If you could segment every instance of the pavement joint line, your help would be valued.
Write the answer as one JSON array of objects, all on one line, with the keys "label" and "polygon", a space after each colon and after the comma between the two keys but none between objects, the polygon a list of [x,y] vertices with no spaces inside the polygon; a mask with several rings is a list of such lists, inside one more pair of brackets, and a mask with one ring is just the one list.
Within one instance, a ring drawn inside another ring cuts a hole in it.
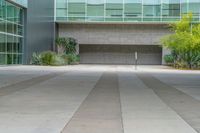
[{"label": "pavement joint line", "polygon": [[74,114],[76,114],[77,113],[79,109],[83,102],[84,103],[85,102],[87,98],[92,92],[97,85],[97,84],[102,77],[104,75],[102,74],[94,86],[86,97],[81,103],[79,106],[70,119],[63,128],[60,133],[63,133],[63,131],[68,125],[72,120],[74,116]]},{"label": "pavement joint line", "polygon": [[155,77],[148,73],[149,74],[141,73],[137,73],[137,75],[146,86],[154,91],[157,96],[168,106],[173,110],[184,120],[197,132],[200,133],[200,102],[196,99],[189,95],[165,83],[164,83]]},{"label": "pavement joint line", "polygon": [[122,128],[122,132],[125,133],[124,128],[123,116],[122,105],[121,95],[120,91],[119,82],[119,75],[117,75],[117,82],[118,80],[117,84],[119,92],[119,96],[120,104],[121,118]]},{"label": "pavement joint line", "polygon": [[36,77],[26,80],[21,81],[16,83],[7,85],[2,87],[0,87],[0,96],[10,95],[9,94],[19,91],[20,90],[22,90],[28,88],[37,84],[39,84],[46,81],[56,77],[60,75],[65,74],[60,72],[58,73],[52,73]]},{"label": "pavement joint line", "polygon": [[122,117],[122,113],[120,99],[118,83],[118,75],[114,72],[104,72],[93,88],[88,95],[81,104],[74,114],[70,120],[62,130],[61,133],[76,133],[80,132],[85,133],[98,133],[102,132],[107,133],[113,132],[118,133],[124,133],[123,127],[122,122],[123,124]]}]

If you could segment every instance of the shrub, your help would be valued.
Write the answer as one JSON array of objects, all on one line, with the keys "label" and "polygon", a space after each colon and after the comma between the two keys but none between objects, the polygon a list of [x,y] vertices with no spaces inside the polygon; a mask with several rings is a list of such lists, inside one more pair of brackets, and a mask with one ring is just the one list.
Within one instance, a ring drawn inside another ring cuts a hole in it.
[{"label": "shrub", "polygon": [[67,55],[68,59],[68,64],[71,64],[79,62],[79,56],[78,56],[75,54],[69,54]]},{"label": "shrub", "polygon": [[[172,27],[172,31],[174,31],[174,33],[166,36],[161,39],[162,44],[164,44],[164,46],[172,51],[173,51],[172,55],[176,55],[172,57],[174,57],[174,65],[180,67],[180,68],[184,68],[195,69],[199,67],[200,57],[200,24],[197,24],[193,23],[193,16],[191,13],[183,16],[181,21],[178,22],[170,25]],[[166,57],[166,62],[171,61],[171,57]]]},{"label": "shrub", "polygon": [[58,55],[54,52],[50,51],[46,51],[39,54],[35,53],[33,53],[32,57],[31,64],[38,65],[46,65],[55,66],[66,65],[68,63],[62,56]]},{"label": "shrub", "polygon": [[63,57],[59,55],[55,55],[54,60],[52,65],[54,66],[58,66],[65,65],[68,63],[63,59],[65,58],[61,58]]},{"label": "shrub", "polygon": [[56,57],[56,53],[51,51],[46,51],[41,53],[41,57],[42,65],[54,65],[55,63]]},{"label": "shrub", "polygon": [[173,64],[174,62],[174,56],[172,55],[166,55],[165,54],[164,59],[167,64]]},{"label": "shrub", "polygon": [[64,38],[66,37],[59,37],[57,38],[56,38],[55,42],[57,46],[58,53],[61,54],[65,54],[63,53],[70,54],[75,54],[76,52],[76,45],[78,44],[76,39],[69,37]]},{"label": "shrub", "polygon": [[32,56],[31,63],[31,64],[36,65],[41,65],[42,63],[41,59],[41,55],[34,52]]},{"label": "shrub", "polygon": [[50,51],[46,51],[39,54],[35,53],[33,53],[32,57],[31,64],[38,65],[43,65],[58,66],[72,64],[78,64],[79,60],[79,56],[75,55],[77,54],[72,54],[64,55],[66,54],[62,55],[59,55],[54,52]]}]

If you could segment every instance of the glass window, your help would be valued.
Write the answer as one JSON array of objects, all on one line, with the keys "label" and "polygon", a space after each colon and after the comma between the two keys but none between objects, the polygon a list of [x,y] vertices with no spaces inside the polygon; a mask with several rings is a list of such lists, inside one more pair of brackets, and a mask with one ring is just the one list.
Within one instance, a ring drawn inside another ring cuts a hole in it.
[{"label": "glass window", "polygon": [[1,32],[5,32],[6,30],[6,21],[2,20],[0,20],[0,30]]},{"label": "glass window", "polygon": [[69,0],[68,3],[69,1],[68,6],[68,14],[70,18],[71,16],[71,20],[76,20],[85,19],[86,7],[85,9],[86,5],[85,0]]},{"label": "glass window", "polygon": [[14,6],[10,4],[7,4],[7,20],[12,21],[14,21]]},{"label": "glass window", "polygon": [[189,5],[187,1],[188,0],[181,0],[181,14],[187,14],[189,6],[187,5]]},{"label": "glass window", "polygon": [[143,3],[143,13],[145,17],[149,17],[160,16],[161,10],[160,12],[161,8],[161,5],[160,0],[144,0]]},{"label": "glass window", "polygon": [[0,18],[1,18],[5,19],[6,17],[6,2],[4,0],[0,0]]},{"label": "glass window", "polygon": [[12,54],[7,54],[7,63],[5,64],[13,64],[13,58]]},{"label": "glass window", "polygon": [[7,22],[7,32],[13,34],[14,34],[14,24],[9,22]]},{"label": "glass window", "polygon": [[19,25],[17,25],[17,34],[19,35],[23,35],[23,26]]},{"label": "glass window", "polygon": [[0,65],[2,65],[6,64],[6,58],[5,54],[1,54],[0,52]]},{"label": "glass window", "polygon": [[124,8],[124,13],[125,21],[141,21],[142,11],[142,0],[133,0],[135,1],[131,0],[124,0],[125,3]]},{"label": "glass window", "polygon": [[143,3],[143,18],[144,16],[143,20],[146,21],[159,21],[161,14],[161,5],[160,0],[144,0]]},{"label": "glass window", "polygon": [[67,18],[71,21],[84,21],[85,19],[86,9],[86,5],[85,0],[68,0],[68,14],[69,18]]},{"label": "glass window", "polygon": [[7,37],[7,52],[12,53],[13,51],[13,47],[14,37],[9,35]]},{"label": "glass window", "polygon": [[103,21],[104,19],[104,0],[88,0],[87,3],[87,16],[88,18],[86,19],[90,20],[99,21]]},{"label": "glass window", "polygon": [[56,13],[57,17],[67,17],[67,1],[65,0],[56,0],[56,9],[57,7]]},{"label": "glass window", "polygon": [[6,42],[5,44],[6,38],[4,37],[7,37],[3,34],[0,34],[0,53],[3,52],[7,51],[6,50]]},{"label": "glass window", "polygon": [[20,20],[20,8],[15,8],[14,11],[14,22],[17,23],[21,23]]},{"label": "glass window", "polygon": [[107,1],[106,6],[106,20],[109,21],[123,21],[123,0],[107,0],[106,3]]},{"label": "glass window", "polygon": [[3,15],[4,11],[3,13],[4,7],[4,1],[2,0],[0,0],[0,18],[3,18]]},{"label": "glass window", "polygon": [[23,51],[22,52],[23,44],[23,37],[18,37],[15,35],[19,35],[23,36],[23,15],[23,9],[22,9],[7,2],[4,1],[6,0],[0,0],[0,32],[2,32],[4,33],[0,33],[0,64],[20,64],[22,63],[22,59]]},{"label": "glass window", "polygon": [[189,7],[188,12],[192,12],[193,13],[194,21],[199,21],[200,19],[200,1],[198,0],[190,0],[189,3]]},{"label": "glass window", "polygon": [[178,17],[179,19],[180,13],[180,0],[163,0],[162,9],[162,16],[165,17]]},{"label": "glass window", "polygon": [[29,6],[28,5],[28,4],[27,0],[10,0],[25,7]]}]

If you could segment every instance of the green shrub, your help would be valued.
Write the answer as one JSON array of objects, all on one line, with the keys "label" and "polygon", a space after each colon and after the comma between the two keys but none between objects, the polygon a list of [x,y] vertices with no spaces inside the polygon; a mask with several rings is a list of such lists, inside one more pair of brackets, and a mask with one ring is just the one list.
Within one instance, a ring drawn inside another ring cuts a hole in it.
[{"label": "green shrub", "polygon": [[71,64],[79,62],[79,56],[78,56],[75,54],[69,54],[67,55],[68,59],[68,64]]},{"label": "green shrub", "polygon": [[61,55],[61,57],[64,61],[66,66],[68,63],[68,57],[65,53],[64,55]]},{"label": "green shrub", "polygon": [[164,59],[167,64],[173,64],[174,62],[174,56],[172,55],[166,55],[165,54]]},{"label": "green shrub", "polygon": [[53,64],[51,65],[56,66],[66,65],[67,63],[64,58],[61,58],[63,57],[59,55],[55,55]]},{"label": "green shrub", "polygon": [[35,53],[33,53],[32,57],[31,64],[38,65],[42,65],[57,66],[72,64],[78,64],[79,60],[80,60],[79,56],[75,55],[77,54],[60,55],[59,55],[54,52],[50,51],[46,51],[39,54]]},{"label": "green shrub", "polygon": [[42,65],[54,65],[56,60],[56,53],[51,51],[44,51],[46,52],[42,52],[41,55],[41,59]]},{"label": "green shrub", "polygon": [[41,65],[42,63],[41,59],[41,55],[34,52],[32,56],[31,63],[31,64],[36,65]]}]

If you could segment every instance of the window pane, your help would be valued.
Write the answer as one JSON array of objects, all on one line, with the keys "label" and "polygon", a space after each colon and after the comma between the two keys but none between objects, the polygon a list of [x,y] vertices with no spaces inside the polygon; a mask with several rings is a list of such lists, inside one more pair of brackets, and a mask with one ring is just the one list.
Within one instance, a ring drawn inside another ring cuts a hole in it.
[{"label": "window pane", "polygon": [[65,0],[57,0],[56,3],[57,8],[56,6],[57,10],[56,11],[57,17],[66,17],[67,15],[67,1]]},{"label": "window pane", "polygon": [[85,7],[86,5],[85,0],[69,0],[69,5],[68,9],[69,7],[68,12],[69,16],[76,17],[80,17],[81,15],[81,17],[85,16]]},{"label": "window pane", "polygon": [[7,20],[12,21],[14,21],[14,6],[10,4],[7,4]]},{"label": "window pane", "polygon": [[104,19],[104,0],[88,0],[87,3],[88,1],[87,6],[87,14],[88,20],[101,21],[105,20]]},{"label": "window pane", "polygon": [[125,20],[128,21],[141,21],[142,11],[142,0],[134,0],[136,1],[130,0],[126,0],[124,1],[125,3],[124,8],[124,12]]},{"label": "window pane", "polygon": [[5,35],[4,34],[0,34],[0,52],[5,52],[6,48],[6,45],[5,40],[6,42]]},{"label": "window pane", "polygon": [[189,3],[188,5],[187,0],[181,0],[181,14],[187,14],[188,10],[188,7]]},{"label": "window pane", "polygon": [[158,16],[162,15],[161,14],[161,5],[160,0],[144,0],[143,3],[143,12],[144,18],[152,18]]},{"label": "window pane", "polygon": [[188,8],[189,12],[192,12],[194,17],[195,22],[196,21],[199,21],[200,19],[199,20],[200,14],[200,1],[198,0],[190,0],[189,5],[189,10]]},{"label": "window pane", "polygon": [[8,52],[12,53],[13,51],[13,47],[14,37],[13,36],[9,36],[8,34],[7,39],[7,52]]},{"label": "window pane", "polygon": [[163,0],[162,11],[163,15],[162,13],[162,16],[165,17],[174,18],[172,17],[176,18],[180,16],[180,0]]},{"label": "window pane", "polygon": [[6,21],[2,20],[0,20],[0,31],[5,32],[6,30]]},{"label": "window pane", "polygon": [[7,63],[5,64],[12,64],[13,60],[12,54],[7,54]]},{"label": "window pane", "polygon": [[123,0],[107,0],[106,7],[106,17],[107,19],[105,20],[114,21],[122,21],[123,19],[122,20],[123,16]]},{"label": "window pane", "polygon": [[7,22],[7,32],[13,34],[14,34],[14,24],[9,22]]},{"label": "window pane", "polygon": [[5,54],[0,54],[0,65],[2,65],[6,64],[6,60],[5,62],[6,58]]}]

